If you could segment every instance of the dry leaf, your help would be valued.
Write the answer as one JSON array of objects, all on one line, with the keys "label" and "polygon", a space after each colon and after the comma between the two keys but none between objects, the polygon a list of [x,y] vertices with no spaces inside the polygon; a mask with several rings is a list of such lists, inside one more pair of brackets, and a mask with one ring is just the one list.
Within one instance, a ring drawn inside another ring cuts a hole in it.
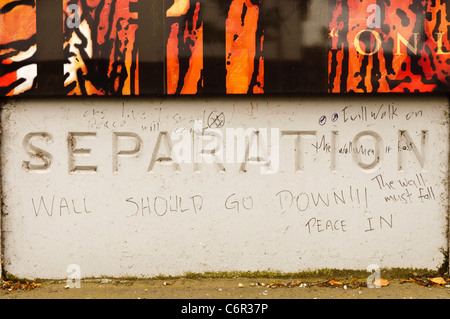
[{"label": "dry leaf", "polygon": [[427,283],[425,283],[422,279],[421,281],[413,279],[411,279],[412,281],[423,287],[427,287]]},{"label": "dry leaf", "polygon": [[342,282],[338,281],[333,278],[331,278],[328,280],[328,284],[329,283],[332,285],[342,285]]},{"label": "dry leaf", "polygon": [[435,278],[429,278],[430,281],[435,284],[441,285],[445,285],[446,283],[446,281],[441,277],[437,277]]},{"label": "dry leaf", "polygon": [[375,285],[379,287],[384,287],[389,285],[389,281],[385,279],[379,279],[381,280],[376,280],[372,283]]}]

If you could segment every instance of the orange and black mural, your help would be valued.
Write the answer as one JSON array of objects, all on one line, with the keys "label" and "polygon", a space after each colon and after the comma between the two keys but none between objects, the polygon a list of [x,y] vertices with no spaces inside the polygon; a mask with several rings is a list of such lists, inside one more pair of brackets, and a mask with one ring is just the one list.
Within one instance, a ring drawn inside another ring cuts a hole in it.
[{"label": "orange and black mural", "polygon": [[139,77],[137,65],[138,61],[138,49],[136,45],[136,31],[138,26],[137,13],[137,0],[63,0],[63,25],[64,43],[63,47],[64,53],[64,86],[68,95],[137,95]]},{"label": "orange and black mural", "polygon": [[167,94],[171,95],[176,94],[196,94],[201,91],[203,86],[201,73],[203,69],[203,23],[201,13],[201,5],[200,1],[179,1],[174,1],[174,5],[167,9],[166,14],[167,19],[166,26],[167,42],[166,42]]},{"label": "orange and black mural", "polygon": [[[249,93],[256,94],[264,92],[264,63],[262,54],[263,32],[263,26],[261,14],[261,1],[242,0],[222,1],[227,11],[224,36],[225,48],[223,55],[225,55],[226,83],[226,94],[245,94]],[[204,83],[203,72],[204,41],[203,36],[204,27],[203,18],[202,1],[176,0],[172,6],[167,9],[167,27],[166,34],[168,34],[166,51],[167,83],[167,94],[195,94],[203,92]]]},{"label": "orange and black mural", "polygon": [[227,93],[232,94],[245,94],[249,93],[258,94],[264,93],[264,66],[263,47],[264,37],[262,15],[262,0],[258,1],[244,0],[233,0],[230,5],[226,22],[226,62],[227,76],[226,81]]},{"label": "orange and black mural", "polygon": [[450,2],[443,0],[392,0],[388,1],[366,0],[339,0],[330,2],[331,16],[330,26],[329,79],[328,89],[330,93],[363,92],[420,92],[449,91],[450,79],[450,19]]},{"label": "orange and black mural", "polygon": [[35,57],[37,48],[36,43],[36,9],[34,1],[10,1],[0,0],[0,96],[6,96],[19,95],[34,90],[36,86],[37,66]]},{"label": "orange and black mural", "polygon": [[123,95],[167,95],[309,93],[381,93],[450,92],[450,0],[220,0],[38,0],[0,0],[0,96],[29,95],[81,96],[100,95],[106,96]]}]

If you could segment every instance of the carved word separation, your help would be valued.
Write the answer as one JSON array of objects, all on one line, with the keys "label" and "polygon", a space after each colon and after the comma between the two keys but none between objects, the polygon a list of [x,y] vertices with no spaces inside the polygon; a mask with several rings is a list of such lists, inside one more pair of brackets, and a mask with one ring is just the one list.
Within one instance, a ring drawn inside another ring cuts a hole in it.
[{"label": "carved word separation", "polygon": [[[157,132],[156,142],[145,140],[135,132],[112,132],[110,141],[101,141],[102,144],[110,144],[112,149],[106,158],[102,158],[101,164],[108,160],[112,161],[112,173],[118,173],[121,161],[129,161],[142,157],[143,147],[151,147],[152,152],[148,159],[147,173],[155,173],[160,165],[170,166],[175,172],[181,171],[181,163],[192,164],[194,172],[201,172],[201,163],[214,165],[219,172],[226,173],[224,163],[239,164],[239,172],[246,173],[248,165],[259,165],[261,174],[273,174],[278,172],[280,167],[280,157],[287,158],[290,154],[294,156],[295,172],[304,172],[305,157],[312,154],[306,149],[308,140],[317,140],[312,144],[316,154],[320,151],[330,155],[330,170],[335,172],[338,168],[337,156],[350,155],[356,166],[366,173],[371,173],[378,168],[384,159],[384,155],[397,152],[397,163],[399,172],[404,170],[406,161],[414,160],[418,167],[425,169],[427,151],[429,142],[428,131],[424,130],[418,133],[411,134],[405,130],[398,130],[397,146],[385,146],[380,134],[371,130],[359,132],[343,146],[339,146],[339,131],[332,131],[328,138],[318,136],[316,131],[268,129],[238,128],[214,129],[203,129],[201,123],[193,130],[178,130]],[[92,148],[99,144],[96,132],[68,132],[67,137],[60,142],[66,143],[69,174],[98,173],[98,163],[88,164]],[[47,132],[34,132],[26,135],[23,139],[23,148],[30,158],[23,160],[22,167],[31,173],[48,173],[54,161],[54,149],[49,146],[55,142],[54,136]],[[287,146],[280,150],[280,139],[292,140],[291,147]],[[370,148],[363,146],[369,140]]]}]

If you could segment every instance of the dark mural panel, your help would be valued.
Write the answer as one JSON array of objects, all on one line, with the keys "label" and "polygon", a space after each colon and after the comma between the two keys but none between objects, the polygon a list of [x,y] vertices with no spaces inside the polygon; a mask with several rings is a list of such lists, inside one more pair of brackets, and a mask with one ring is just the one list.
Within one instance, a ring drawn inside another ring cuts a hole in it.
[{"label": "dark mural panel", "polygon": [[450,92],[449,0],[230,0],[59,0],[21,1],[5,0],[0,2],[0,96],[27,95],[98,95],[107,96],[158,95],[223,95],[248,94],[331,93]]}]

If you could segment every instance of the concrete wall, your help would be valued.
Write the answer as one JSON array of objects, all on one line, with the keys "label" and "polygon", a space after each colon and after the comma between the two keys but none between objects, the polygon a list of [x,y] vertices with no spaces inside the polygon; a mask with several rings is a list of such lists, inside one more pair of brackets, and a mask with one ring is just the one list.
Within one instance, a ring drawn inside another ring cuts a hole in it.
[{"label": "concrete wall", "polygon": [[[332,97],[324,98],[280,98],[174,99],[58,100],[12,100],[2,111],[2,184],[4,204],[3,218],[5,271],[19,277],[34,278],[66,278],[68,265],[79,265],[82,277],[179,275],[186,272],[275,270],[289,272],[327,268],[365,269],[371,264],[378,264],[381,268],[404,267],[436,269],[442,265],[444,258],[442,250],[447,250],[449,128],[447,99],[436,97]],[[252,138],[235,138],[233,133],[255,128]],[[234,156],[240,153],[246,159],[243,164]],[[261,153],[253,153],[259,139]]]},{"label": "concrete wall", "polygon": [[3,262],[3,257],[2,250],[3,252],[2,245],[2,215],[0,211],[0,279],[4,277],[2,277],[3,271],[3,265],[2,260]]},{"label": "concrete wall", "polygon": [[[2,277],[3,273],[3,262],[2,264],[3,258],[3,254],[2,231],[2,227],[3,203],[3,199],[1,195],[2,193],[2,185],[0,185],[0,204],[1,202],[0,207],[0,279],[4,277]],[[1,138],[2,134],[1,129],[1,125],[0,126],[0,150],[1,148]],[[1,182],[1,173],[3,168],[1,166],[0,168],[0,184]],[[0,125],[1,123],[1,121],[0,120]],[[1,102],[0,105],[1,107]],[[0,157],[1,159],[1,155]]]}]

